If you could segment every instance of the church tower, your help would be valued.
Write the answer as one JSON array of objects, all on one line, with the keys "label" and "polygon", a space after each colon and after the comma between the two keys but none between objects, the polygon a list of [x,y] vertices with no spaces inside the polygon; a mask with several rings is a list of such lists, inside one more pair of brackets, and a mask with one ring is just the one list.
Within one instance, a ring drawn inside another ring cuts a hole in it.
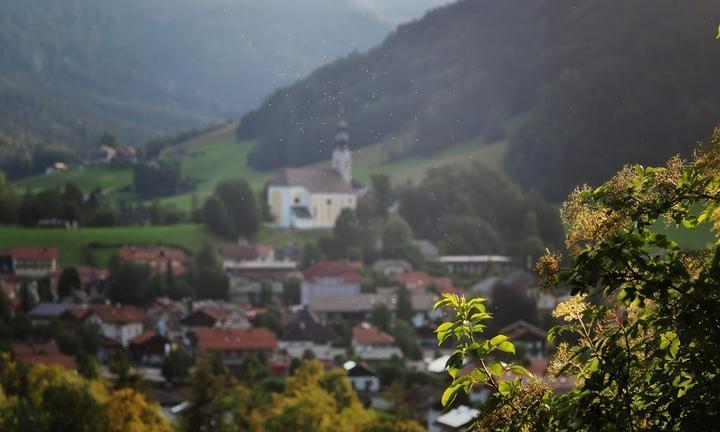
[{"label": "church tower", "polygon": [[338,130],[335,136],[335,147],[332,154],[332,169],[339,173],[345,182],[350,185],[352,177],[352,172],[351,151],[349,148],[349,135],[347,131],[347,124],[343,119],[338,124]]}]

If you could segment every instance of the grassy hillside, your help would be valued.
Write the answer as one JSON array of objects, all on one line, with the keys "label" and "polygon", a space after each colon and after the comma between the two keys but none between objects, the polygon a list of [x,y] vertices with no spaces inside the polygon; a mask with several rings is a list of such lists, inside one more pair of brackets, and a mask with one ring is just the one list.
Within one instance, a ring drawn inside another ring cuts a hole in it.
[{"label": "grassy hillside", "polygon": [[[111,228],[86,228],[74,230],[54,229],[33,229],[1,226],[0,231],[0,243],[5,250],[14,247],[57,247],[60,251],[60,264],[66,266],[70,265],[93,264],[105,267],[112,255],[123,245],[160,245],[180,247],[190,252],[198,250],[205,241],[217,246],[228,242],[208,232],[204,226],[195,224],[183,224],[170,226],[117,227]],[[297,231],[262,228],[256,241],[280,247],[289,242],[295,242],[302,246],[327,234],[328,230],[319,230]]]},{"label": "grassy hillside", "polygon": [[[255,145],[255,141],[238,141],[235,137],[235,123],[225,127],[194,138],[186,142],[164,150],[162,156],[166,157],[182,148],[190,156],[182,161],[183,175],[198,181],[197,196],[200,203],[210,194],[217,183],[225,178],[238,177],[248,180],[258,192],[274,174],[274,170],[262,171],[249,167],[246,157]],[[508,145],[504,140],[486,145],[482,138],[475,138],[441,152],[431,157],[409,156],[391,161],[386,142],[356,150],[353,155],[353,171],[355,178],[365,185],[369,185],[370,176],[378,172],[388,174],[396,185],[408,181],[416,183],[422,179],[428,169],[442,165],[478,161],[492,169],[502,169],[502,161]],[[87,169],[36,175],[12,183],[20,194],[27,188],[36,190],[63,186],[67,182],[73,182],[86,192],[100,186],[108,195],[109,200],[127,198],[127,193],[119,191],[132,183],[132,168],[119,169],[106,166],[94,166]],[[192,193],[161,199],[161,202],[174,204],[187,211],[191,205]],[[325,161],[309,166],[318,168],[327,166],[329,162]]]},{"label": "grassy hillside", "polygon": [[[199,186],[195,192],[200,201],[212,193],[213,189],[218,182],[226,178],[237,177],[247,179],[256,190],[260,190],[268,179],[272,177],[274,171],[260,171],[250,168],[247,164],[247,155],[254,145],[254,141],[236,141],[234,133],[234,124],[218,131],[196,138],[183,145],[192,156],[183,161],[183,175],[199,181]],[[176,204],[179,208],[188,209],[190,205],[192,193],[163,199],[163,202]]]},{"label": "grassy hillside", "polygon": [[120,247],[124,245],[157,245],[178,246],[190,251],[196,250],[206,241],[216,244],[220,244],[222,240],[211,234],[202,225],[186,224],[171,226],[125,227],[103,228],[84,228],[75,230],[53,229],[32,229],[12,227],[0,227],[0,242],[3,248],[7,248],[23,246],[52,246],[60,248],[60,264],[65,265],[74,265],[93,262],[101,267],[107,265],[109,257]]},{"label": "grassy hillside", "polygon": [[[507,148],[507,142],[501,141],[486,145],[482,138],[476,138],[442,151],[432,157],[410,156],[393,161],[388,161],[387,150],[380,144],[357,150],[353,155],[353,175],[357,180],[366,185],[370,185],[370,175],[377,173],[382,173],[390,176],[395,185],[409,181],[416,184],[422,180],[429,169],[450,164],[464,164],[476,161],[491,169],[502,170],[502,160]],[[327,165],[326,162],[319,165]]]},{"label": "grassy hillside", "polygon": [[72,169],[66,172],[56,172],[48,174],[41,174],[19,180],[13,183],[14,187],[21,192],[27,189],[36,190],[47,189],[62,186],[68,182],[74,183],[84,191],[88,192],[94,188],[99,187],[106,191],[113,191],[128,185],[132,183],[132,170],[127,168],[119,169],[110,168],[106,166],[95,166],[85,169]]}]

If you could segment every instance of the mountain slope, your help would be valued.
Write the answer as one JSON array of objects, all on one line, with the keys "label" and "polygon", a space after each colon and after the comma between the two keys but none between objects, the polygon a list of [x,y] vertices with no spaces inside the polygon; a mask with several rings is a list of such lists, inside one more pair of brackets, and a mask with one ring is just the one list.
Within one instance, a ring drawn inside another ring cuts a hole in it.
[{"label": "mountain slope", "polygon": [[[69,158],[94,143],[103,132],[109,131],[119,135],[123,143],[136,144],[157,133],[196,126],[212,119],[233,117],[256,105],[261,97],[279,86],[300,78],[319,65],[354,50],[364,50],[381,40],[394,25],[373,15],[349,0],[138,0],[113,1],[107,0],[3,0],[0,4],[0,167],[15,177],[46,166],[47,161]],[[402,10],[405,15],[418,15],[427,5],[406,4]]]},{"label": "mountain slope", "polygon": [[237,136],[261,140],[250,156],[251,165],[261,168],[303,164],[325,158],[332,145],[330,138],[341,111],[347,120],[355,149],[382,141],[391,159],[416,154],[431,154],[479,135],[489,142],[506,137],[510,143],[505,167],[525,188],[534,188],[557,200],[578,182],[599,182],[627,162],[658,163],[675,152],[689,153],[692,143],[707,136],[720,115],[720,44],[714,38],[720,13],[714,0],[698,0],[691,7],[671,0],[636,0],[625,2],[555,0],[498,2],[493,0],[465,0],[431,12],[421,20],[401,27],[379,46],[365,54],[349,56],[314,72],[311,76],[271,95],[261,107],[243,117]]}]

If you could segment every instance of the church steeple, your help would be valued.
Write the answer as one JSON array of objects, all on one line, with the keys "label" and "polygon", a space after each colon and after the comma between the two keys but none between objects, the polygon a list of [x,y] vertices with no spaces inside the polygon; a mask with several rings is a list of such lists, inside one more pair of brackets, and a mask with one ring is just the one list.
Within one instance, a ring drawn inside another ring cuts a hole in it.
[{"label": "church steeple", "polygon": [[335,136],[335,147],[332,156],[332,167],[343,179],[348,185],[351,183],[352,175],[352,171],[351,152],[349,148],[349,135],[347,131],[347,122],[342,118],[338,123],[337,132]]}]

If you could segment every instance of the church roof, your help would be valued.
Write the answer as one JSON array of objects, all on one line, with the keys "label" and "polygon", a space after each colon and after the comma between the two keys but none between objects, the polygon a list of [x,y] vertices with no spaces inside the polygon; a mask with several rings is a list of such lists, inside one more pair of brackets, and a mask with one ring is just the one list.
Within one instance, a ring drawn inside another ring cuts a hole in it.
[{"label": "church roof", "polygon": [[271,184],[274,186],[292,186],[305,187],[309,191],[315,193],[353,193],[352,189],[335,170],[325,170],[302,168],[286,168],[281,170]]}]

